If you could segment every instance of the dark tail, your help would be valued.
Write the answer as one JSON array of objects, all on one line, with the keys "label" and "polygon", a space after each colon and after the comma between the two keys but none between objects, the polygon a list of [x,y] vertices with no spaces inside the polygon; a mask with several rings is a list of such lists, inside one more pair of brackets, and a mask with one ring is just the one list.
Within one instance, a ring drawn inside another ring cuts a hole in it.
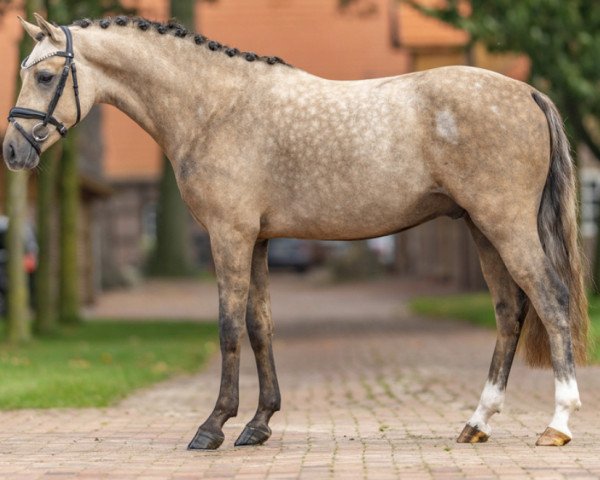
[{"label": "dark tail", "polygon": [[[543,248],[553,267],[569,290],[569,318],[575,361],[579,364],[585,364],[587,360],[589,320],[584,282],[583,265],[578,226],[578,202],[576,186],[576,175],[561,117],[555,106],[549,98],[538,92],[532,92],[533,98],[546,116],[551,138],[551,155],[549,172],[542,196],[538,217],[538,230]],[[528,365],[539,367],[546,367],[551,365],[550,347],[546,331],[534,308],[530,306],[524,325],[521,343]]]}]

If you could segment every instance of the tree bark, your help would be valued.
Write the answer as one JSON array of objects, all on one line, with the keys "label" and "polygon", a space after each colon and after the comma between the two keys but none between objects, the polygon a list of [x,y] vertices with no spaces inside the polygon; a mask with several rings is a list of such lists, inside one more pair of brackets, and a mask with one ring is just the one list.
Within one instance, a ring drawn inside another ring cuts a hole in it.
[{"label": "tree bark", "polygon": [[[59,173],[59,202],[60,206],[59,221],[59,268],[58,291],[58,323],[63,324],[76,324],[81,321],[80,308],[78,258],[78,224],[80,193],[77,147],[77,129],[70,129],[67,137],[61,141],[62,148],[55,167]],[[67,1],[61,0],[44,0],[48,19],[59,24],[66,24],[71,20],[72,12]],[[43,295],[51,295],[44,300],[52,302],[52,291],[45,291]],[[48,316],[45,320],[49,320],[52,313],[49,309]],[[87,6],[93,10],[95,6],[91,4]]]},{"label": "tree bark", "polygon": [[56,198],[56,177],[57,163],[62,154],[61,145],[56,145],[45,155],[44,164],[40,169],[37,186],[37,237],[39,250],[38,259],[38,266],[35,276],[35,312],[34,329],[36,333],[44,334],[50,333],[56,329],[56,310],[51,251],[52,239],[52,213]]},{"label": "tree bark", "polygon": [[159,188],[159,200],[156,215],[156,244],[148,268],[148,273],[153,276],[163,276],[178,277],[191,275],[192,271],[190,263],[189,226],[189,219],[187,209],[182,200],[171,164],[167,158],[163,156],[163,170]]},{"label": "tree bark", "polygon": [[28,172],[24,171],[8,172],[7,179],[7,207],[9,222],[7,237],[8,263],[7,338],[10,343],[17,343],[26,341],[31,338],[31,329],[29,305],[29,294],[27,276],[24,266],[24,242],[27,213],[27,196]]},{"label": "tree bark", "polygon": [[75,132],[71,130],[68,137],[63,140],[63,152],[60,162],[60,261],[59,288],[59,321],[63,324],[75,324],[80,322],[80,302],[78,282],[78,259],[77,250],[78,238],[79,192],[79,184],[76,149],[76,137]]}]

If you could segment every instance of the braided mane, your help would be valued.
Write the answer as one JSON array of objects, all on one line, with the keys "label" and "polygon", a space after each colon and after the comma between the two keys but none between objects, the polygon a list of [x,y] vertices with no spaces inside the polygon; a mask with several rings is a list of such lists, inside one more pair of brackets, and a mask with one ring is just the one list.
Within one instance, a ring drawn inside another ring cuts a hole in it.
[{"label": "braided mane", "polygon": [[243,52],[235,48],[230,47],[213,40],[211,40],[200,34],[191,32],[184,26],[172,20],[168,22],[164,23],[152,21],[141,17],[131,17],[122,15],[115,17],[108,17],[94,20],[85,18],[73,22],[72,26],[78,26],[85,29],[91,26],[98,26],[103,29],[106,29],[113,25],[120,27],[130,26],[144,32],[149,30],[153,30],[162,35],[168,34],[180,38],[193,37],[193,40],[196,45],[203,46],[214,52],[221,52],[231,58],[239,56],[249,62],[259,61],[272,65],[279,64],[292,67],[278,56],[261,56],[251,52]]}]

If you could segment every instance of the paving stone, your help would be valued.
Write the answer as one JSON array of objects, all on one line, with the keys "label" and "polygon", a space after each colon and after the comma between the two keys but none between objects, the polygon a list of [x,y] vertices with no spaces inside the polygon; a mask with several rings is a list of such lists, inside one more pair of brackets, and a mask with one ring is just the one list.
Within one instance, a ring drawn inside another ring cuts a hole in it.
[{"label": "paving stone", "polygon": [[[494,333],[457,322],[420,319],[407,314],[403,299],[423,287],[399,282],[334,286],[300,286],[285,278],[282,287],[274,288],[274,303],[280,311],[286,306],[282,289],[289,288],[309,302],[311,287],[316,297],[305,313],[300,302],[289,304],[295,311],[276,319],[275,353],[283,400],[282,410],[272,418],[273,437],[261,447],[234,448],[233,442],[256,408],[257,390],[256,368],[247,341],[242,353],[239,416],[226,424],[224,445],[216,452],[186,451],[187,442],[212,408],[219,388],[219,359],[215,357],[205,370],[195,375],[182,376],[138,392],[112,408],[0,411],[0,478],[15,479],[101,478],[120,479],[323,479],[443,479],[466,478],[545,479],[600,478],[600,367],[589,367],[578,371],[583,408],[572,417],[573,442],[562,449],[535,447],[534,442],[552,416],[554,394],[552,372],[531,370],[517,362],[510,380],[504,412],[492,418],[493,435],[485,445],[456,445],[455,439],[477,403],[494,347]],[[171,293],[181,309],[192,290],[172,288]],[[354,313],[347,305],[359,298],[363,305]],[[152,290],[136,292],[137,298],[157,295]],[[334,314],[336,301],[344,315]],[[190,309],[197,304],[189,299]]]}]

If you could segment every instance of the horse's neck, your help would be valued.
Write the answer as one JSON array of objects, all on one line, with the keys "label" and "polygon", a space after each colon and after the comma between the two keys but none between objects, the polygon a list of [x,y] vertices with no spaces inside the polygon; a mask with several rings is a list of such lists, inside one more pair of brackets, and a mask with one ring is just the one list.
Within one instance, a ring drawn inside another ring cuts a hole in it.
[{"label": "horse's neck", "polygon": [[169,35],[158,36],[152,32],[139,32],[132,28],[113,26],[106,31],[95,27],[80,31],[74,40],[85,60],[92,68],[95,74],[96,102],[112,104],[129,116],[152,136],[172,160],[187,154],[185,150],[190,148],[189,137],[197,137],[205,125],[230,111],[232,104],[242,100],[240,96],[249,95],[247,84],[252,81],[251,65],[229,59],[226,55],[212,52],[204,46],[197,46],[189,39],[182,39]]}]

